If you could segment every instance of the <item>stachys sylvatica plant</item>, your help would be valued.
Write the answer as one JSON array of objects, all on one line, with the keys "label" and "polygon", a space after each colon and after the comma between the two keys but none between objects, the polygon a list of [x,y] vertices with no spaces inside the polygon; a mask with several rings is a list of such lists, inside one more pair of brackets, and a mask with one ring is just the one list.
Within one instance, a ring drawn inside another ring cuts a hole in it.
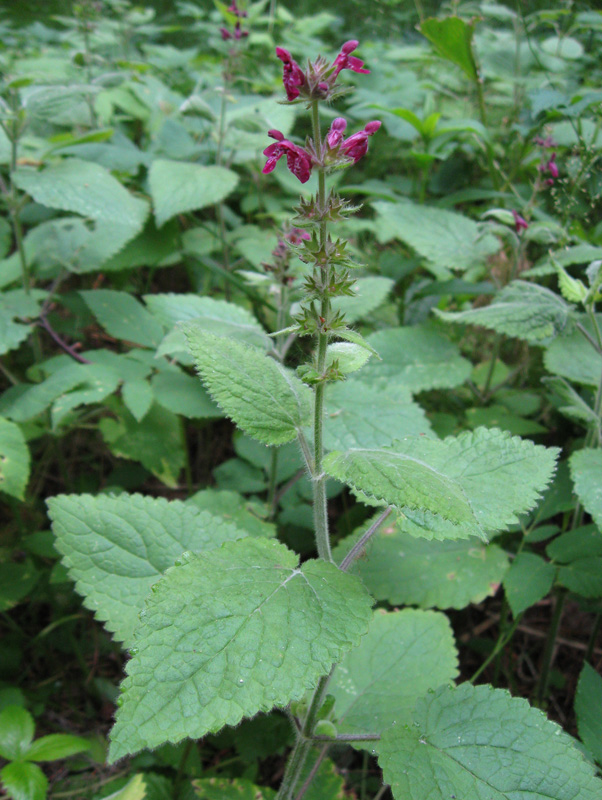
[{"label": "stachys sylvatica plant", "polygon": [[[494,429],[480,428],[441,440],[422,430],[382,446],[358,437],[351,448],[325,446],[325,397],[360,366],[384,363],[374,347],[348,325],[337,299],[354,293],[353,267],[346,243],[330,229],[356,210],[327,185],[327,176],[362,159],[381,123],[373,120],[348,137],[346,120],[338,116],[324,132],[319,108],[347,91],[337,81],[342,70],[367,73],[362,60],[352,55],[359,43],[349,40],[332,63],[320,56],[302,68],[286,50],[277,48],[288,102],[304,104],[311,115],[312,135],[302,146],[271,129],[264,174],[273,171],[281,158],[302,184],[317,172],[317,194],[300,200],[287,244],[306,266],[303,300],[289,327],[276,333],[314,338],[312,359],[292,372],[278,355],[192,321],[182,326],[200,378],[213,398],[244,433],[273,449],[296,440],[312,485],[316,557],[301,563],[297,554],[274,538],[272,529],[250,526],[241,514],[228,520],[196,504],[132,495],[65,495],[48,501],[58,546],[80,594],[130,654],[111,737],[111,762],[145,749],[201,737],[273,708],[285,710],[295,734],[277,799],[340,797],[324,777],[329,746],[345,744],[377,754],[384,778],[397,800],[551,800],[601,800],[602,783],[568,734],[523,700],[490,686],[456,685],[457,655],[448,618],[439,612],[410,609],[373,611],[374,599],[355,572],[375,533],[400,531],[422,540],[454,541],[474,537],[475,547],[497,532],[518,524],[518,517],[534,507],[554,474],[557,451]],[[327,500],[327,480],[343,482],[376,511],[369,525],[331,549]],[[373,416],[379,416],[378,398],[393,378],[393,368],[372,374]],[[347,394],[348,407],[362,400],[360,388]],[[273,789],[256,787],[254,798],[274,797]]]}]

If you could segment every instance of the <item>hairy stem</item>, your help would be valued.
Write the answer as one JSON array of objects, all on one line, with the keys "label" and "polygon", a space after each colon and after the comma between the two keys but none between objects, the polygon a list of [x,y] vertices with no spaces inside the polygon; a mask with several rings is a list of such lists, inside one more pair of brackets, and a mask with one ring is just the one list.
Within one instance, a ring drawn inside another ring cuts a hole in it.
[{"label": "hairy stem", "polygon": [[[332,562],[328,525],[326,490],[326,477],[322,468],[323,452],[323,426],[325,381],[320,381],[315,388],[314,421],[314,477],[313,481],[314,491],[314,519],[316,544],[319,557]],[[322,331],[318,334],[316,370],[320,376],[325,371],[328,335]],[[312,101],[312,118],[314,143],[317,153],[321,152],[322,144],[318,101]],[[318,209],[323,213],[326,201],[325,177],[323,168],[318,168]],[[321,310],[320,315],[325,321],[328,317],[330,302],[325,291],[321,300]],[[320,224],[320,246],[326,243],[326,220],[322,218]],[[322,268],[327,272],[323,276],[325,285],[328,285],[329,269],[328,265]]]},{"label": "hairy stem", "polygon": [[378,530],[383,523],[393,511],[393,507],[389,505],[361,537],[341,562],[340,567],[341,571],[347,571],[358,557],[359,557],[372,537]]}]

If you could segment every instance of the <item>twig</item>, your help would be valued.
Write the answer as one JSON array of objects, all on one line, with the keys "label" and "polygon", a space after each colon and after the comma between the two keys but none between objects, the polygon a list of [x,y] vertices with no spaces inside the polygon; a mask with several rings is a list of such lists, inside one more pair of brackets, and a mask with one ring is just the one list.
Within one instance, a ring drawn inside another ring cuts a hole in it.
[{"label": "twig", "polygon": [[68,354],[72,358],[80,363],[87,364],[91,364],[92,362],[81,355],[71,346],[66,343],[53,329],[45,316],[41,315],[38,320],[38,322],[49,334],[56,344]]}]

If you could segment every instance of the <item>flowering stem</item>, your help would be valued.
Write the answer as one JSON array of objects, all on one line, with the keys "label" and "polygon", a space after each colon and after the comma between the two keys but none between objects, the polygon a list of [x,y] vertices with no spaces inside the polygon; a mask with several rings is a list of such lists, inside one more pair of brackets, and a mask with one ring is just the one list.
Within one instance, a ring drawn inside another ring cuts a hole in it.
[{"label": "flowering stem", "polygon": [[[322,469],[323,449],[323,425],[325,381],[320,381],[315,388],[314,423],[314,521],[317,550],[321,559],[332,561],[328,527],[326,492],[326,477]],[[320,245],[324,246],[326,239],[326,220],[323,216],[326,202],[325,176],[323,167],[318,167],[318,194],[317,205],[321,215],[320,228]],[[312,105],[312,115],[314,146],[317,152],[321,152],[322,144],[318,101],[313,100]],[[323,374],[325,369],[328,335],[320,331],[318,335],[317,363],[316,368],[319,375]],[[321,301],[320,316],[324,319],[328,318],[330,302],[325,291]],[[323,277],[325,287],[329,283],[329,266],[327,265],[321,269],[327,273]]]}]

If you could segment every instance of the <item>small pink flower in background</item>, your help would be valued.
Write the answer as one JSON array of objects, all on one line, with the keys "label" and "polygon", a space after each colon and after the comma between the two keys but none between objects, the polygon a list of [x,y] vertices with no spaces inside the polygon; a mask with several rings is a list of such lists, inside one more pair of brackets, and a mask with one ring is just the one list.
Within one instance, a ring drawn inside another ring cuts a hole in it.
[{"label": "small pink flower in background", "polygon": [[233,37],[232,36],[228,30],[223,27],[220,27],[220,33],[223,40],[226,41]]},{"label": "small pink flower in background", "polygon": [[547,170],[554,179],[559,176],[559,172],[557,164],[555,162],[556,156],[556,152],[553,152],[546,166]]},{"label": "small pink flower in background", "polygon": [[285,48],[277,47],[276,52],[277,57],[283,62],[283,81],[287,96],[288,101],[296,99],[300,93],[298,87],[303,86],[305,82],[305,75],[299,66],[294,60],[289,52]]},{"label": "small pink flower in background", "polygon": [[353,159],[353,162],[356,163],[365,155],[368,149],[368,138],[375,133],[380,128],[382,123],[379,121],[371,121],[366,124],[363,130],[351,136],[342,142],[340,146],[342,153]]},{"label": "small pink flower in background", "polygon": [[369,74],[370,70],[364,68],[364,62],[358,58],[348,55],[358,47],[359,42],[356,40],[350,40],[343,45],[339,54],[335,59],[334,64],[334,77],[336,78],[342,69],[349,69],[357,73]]},{"label": "small pink flower in background", "polygon": [[558,166],[556,163],[556,152],[553,152],[547,162],[540,164],[538,168],[540,172],[544,174],[546,173],[552,176],[545,179],[546,185],[550,186],[554,184],[554,180],[559,177],[559,171]]},{"label": "small pink flower in background", "polygon": [[262,171],[266,174],[274,170],[277,163],[281,157],[286,156],[287,161],[287,165],[292,174],[299,179],[301,183],[307,182],[311,174],[313,163],[310,154],[302,148],[287,140],[281,132],[276,130],[271,130],[267,132],[270,137],[276,139],[275,143],[268,146],[263,152],[267,157],[267,161]]},{"label": "small pink flower in background", "polygon": [[534,138],[534,143],[542,147],[547,149],[549,148],[553,148],[557,146],[551,135],[544,138],[539,136]]},{"label": "small pink flower in background", "polygon": [[346,128],[347,124],[346,120],[343,118],[336,118],[331,124],[330,128],[326,137],[327,144],[331,149],[336,147],[343,139],[344,132]]},{"label": "small pink flower in background", "polygon": [[304,240],[311,240],[311,236],[309,232],[305,230],[298,228],[293,228],[286,233],[284,238],[289,242],[294,245],[298,245]]},{"label": "small pink flower in background", "polygon": [[517,211],[513,209],[512,212],[515,224],[516,232],[520,233],[522,229],[527,229],[529,226],[526,220],[520,215],[519,215]]}]

